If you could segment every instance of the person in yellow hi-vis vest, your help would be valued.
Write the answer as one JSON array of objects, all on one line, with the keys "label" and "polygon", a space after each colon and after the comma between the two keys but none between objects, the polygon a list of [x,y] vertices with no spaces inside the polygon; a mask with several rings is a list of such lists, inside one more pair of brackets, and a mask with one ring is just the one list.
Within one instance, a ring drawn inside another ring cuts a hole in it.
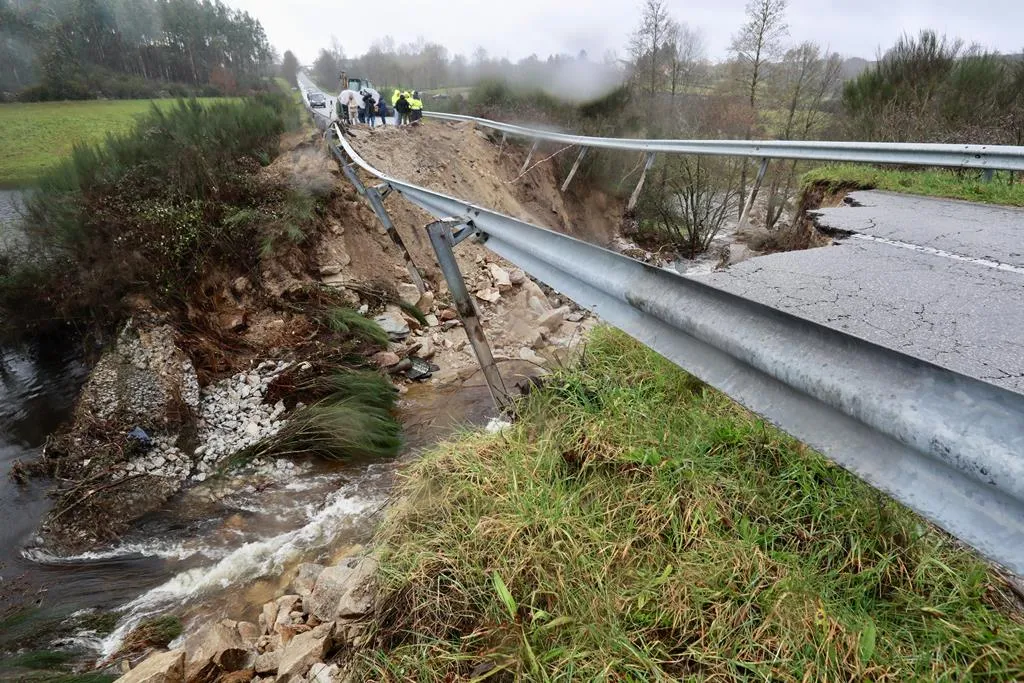
[{"label": "person in yellow hi-vis vest", "polygon": [[410,123],[417,123],[422,117],[423,104],[419,97],[419,92],[415,90],[409,99],[410,113]]}]

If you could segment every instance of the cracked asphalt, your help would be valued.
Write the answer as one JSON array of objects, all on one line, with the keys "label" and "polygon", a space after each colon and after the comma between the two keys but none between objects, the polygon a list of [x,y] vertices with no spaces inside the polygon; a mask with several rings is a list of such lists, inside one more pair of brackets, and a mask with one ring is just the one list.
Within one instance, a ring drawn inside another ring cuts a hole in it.
[{"label": "cracked asphalt", "polygon": [[818,211],[818,227],[852,235],[837,237],[835,246],[763,256],[697,278],[722,289],[1020,393],[1024,393],[1024,209],[869,191],[850,193],[852,205]]}]

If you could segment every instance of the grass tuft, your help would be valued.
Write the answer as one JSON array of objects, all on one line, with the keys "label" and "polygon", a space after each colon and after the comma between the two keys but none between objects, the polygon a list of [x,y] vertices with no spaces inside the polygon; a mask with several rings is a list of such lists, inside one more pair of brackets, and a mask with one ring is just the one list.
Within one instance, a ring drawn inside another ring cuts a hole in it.
[{"label": "grass tuft", "polygon": [[385,348],[389,341],[387,334],[375,321],[364,316],[357,311],[350,308],[334,307],[326,310],[324,317],[326,323],[335,332],[357,336]]},{"label": "grass tuft", "polygon": [[403,501],[378,533],[382,590],[371,647],[356,655],[354,680],[448,681],[493,677],[497,680],[658,680],[709,679],[848,680],[1021,679],[1024,675],[1024,625],[1007,585],[982,562],[922,519],[617,331],[598,327],[577,366],[561,372],[522,402],[520,423],[498,435],[472,435],[438,447],[404,473]]},{"label": "grass tuft", "polygon": [[851,164],[826,165],[809,171],[803,177],[803,186],[819,185],[830,191],[845,191],[857,189],[874,189],[895,192],[956,199],[994,204],[1024,207],[1024,182],[1006,172],[997,172],[991,182],[985,182],[980,171],[960,170],[903,170]]}]

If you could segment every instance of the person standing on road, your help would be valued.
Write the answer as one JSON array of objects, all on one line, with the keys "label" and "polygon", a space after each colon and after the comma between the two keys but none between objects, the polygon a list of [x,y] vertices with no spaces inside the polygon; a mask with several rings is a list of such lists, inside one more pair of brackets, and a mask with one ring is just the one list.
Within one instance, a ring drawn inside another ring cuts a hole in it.
[{"label": "person standing on road", "polygon": [[394,125],[397,126],[401,125],[400,113],[397,109],[397,103],[401,95],[401,91],[398,89],[394,89],[391,99],[391,107],[394,112]]},{"label": "person standing on road", "polygon": [[410,114],[410,121],[417,124],[422,118],[422,112],[423,106],[422,101],[418,98],[419,94],[417,90],[409,100]]},{"label": "person standing on road", "polygon": [[354,91],[350,89],[344,89],[338,96],[336,101],[339,114],[346,124],[350,124],[354,122],[358,108],[357,104],[358,94]]},{"label": "person standing on road", "polygon": [[399,125],[407,125],[409,122],[409,117],[411,108],[407,97],[408,93],[402,92],[395,105],[396,117],[399,117]]},{"label": "person standing on road", "polygon": [[375,127],[374,119],[375,113],[375,109],[373,96],[368,91],[361,91],[363,94],[364,113],[365,121],[371,129]]},{"label": "person standing on road", "polygon": [[387,124],[386,119],[388,110],[387,105],[383,97],[384,96],[378,96],[378,99],[376,103],[378,116],[380,116],[382,127],[386,127]]}]

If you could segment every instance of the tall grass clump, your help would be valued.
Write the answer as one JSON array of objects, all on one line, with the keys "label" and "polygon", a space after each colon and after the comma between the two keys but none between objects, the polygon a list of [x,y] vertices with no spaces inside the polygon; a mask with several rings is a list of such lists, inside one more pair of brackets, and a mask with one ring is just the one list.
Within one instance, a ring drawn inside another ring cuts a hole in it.
[{"label": "tall grass clump", "polygon": [[406,471],[400,493],[404,498],[377,535],[381,588],[370,645],[355,656],[354,680],[626,680],[1020,680],[1024,674],[1024,624],[1008,586],[981,560],[925,521],[619,332],[597,328],[576,367],[558,373],[521,403],[521,421],[501,434],[468,436],[438,447]]},{"label": "tall grass clump", "polygon": [[379,374],[371,371],[340,370],[317,378],[297,387],[299,394],[311,394],[318,397],[313,403],[294,412],[287,423],[278,434],[256,446],[250,455],[265,456],[311,455],[332,460],[391,457],[397,455],[402,444],[401,429],[393,414],[398,393],[391,384]]},{"label": "tall grass clump", "polygon": [[385,331],[374,321],[364,316],[357,311],[349,308],[339,307],[327,308],[324,314],[325,321],[332,331],[343,334],[350,334],[383,347],[387,347],[389,339]]},{"label": "tall grass clump", "polygon": [[153,107],[129,133],[109,136],[103,144],[77,146],[69,158],[43,176],[27,200],[21,251],[5,253],[0,261],[0,301],[9,322],[31,325],[53,320],[116,320],[119,302],[129,293],[175,298],[209,262],[224,259],[255,263],[256,253],[252,222],[225,220],[242,209],[266,205],[275,194],[261,187],[253,172],[277,153],[278,137],[283,127],[280,113],[290,106],[285,97],[264,96],[232,102],[204,103],[183,100],[170,108]]}]

